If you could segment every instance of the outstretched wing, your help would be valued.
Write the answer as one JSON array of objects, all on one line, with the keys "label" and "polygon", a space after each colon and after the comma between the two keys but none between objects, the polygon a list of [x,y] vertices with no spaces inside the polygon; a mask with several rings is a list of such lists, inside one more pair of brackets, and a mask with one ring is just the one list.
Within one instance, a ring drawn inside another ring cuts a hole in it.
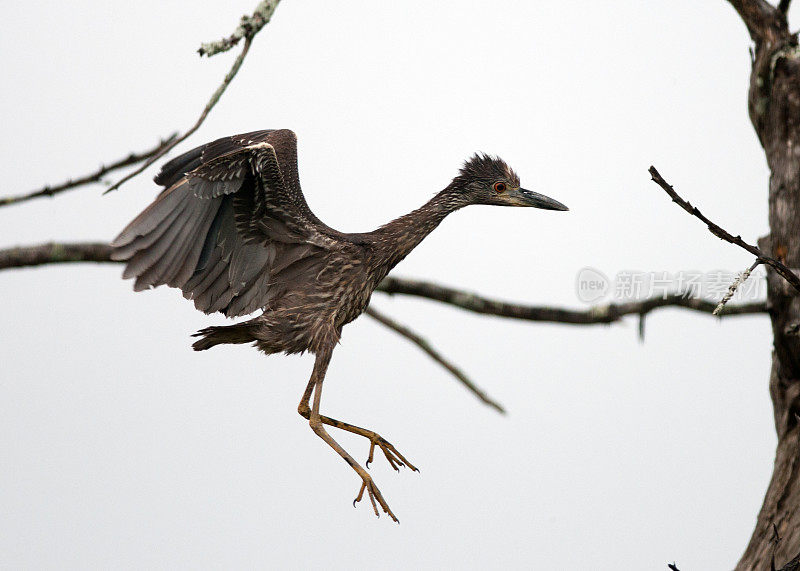
[{"label": "outstretched wing", "polygon": [[342,239],[342,235],[324,225],[309,209],[300,189],[297,175],[295,134],[288,130],[256,132],[224,138],[192,150],[165,164],[155,181],[167,188],[112,241],[114,259],[127,261],[123,278],[136,278],[134,287],[136,291],[165,284],[182,289],[185,297],[193,300],[197,309],[209,313],[220,311],[230,317],[245,315],[265,306],[313,269],[323,265],[328,250]]}]

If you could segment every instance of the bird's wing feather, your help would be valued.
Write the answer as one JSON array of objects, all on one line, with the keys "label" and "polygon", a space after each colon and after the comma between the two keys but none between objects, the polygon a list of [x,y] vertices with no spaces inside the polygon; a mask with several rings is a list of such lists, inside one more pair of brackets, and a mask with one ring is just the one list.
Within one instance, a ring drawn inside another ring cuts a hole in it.
[{"label": "bird's wing feather", "polygon": [[225,138],[194,149],[165,164],[155,181],[167,187],[148,208],[132,221],[112,243],[114,259],[127,260],[124,278],[136,277],[135,290],[165,285],[182,289],[185,297],[194,300],[196,308],[207,313],[219,311],[231,317],[248,314],[265,307],[294,284],[309,279],[324,266],[328,252],[343,238],[318,220],[307,206],[297,180],[295,136],[291,131],[261,131]]}]

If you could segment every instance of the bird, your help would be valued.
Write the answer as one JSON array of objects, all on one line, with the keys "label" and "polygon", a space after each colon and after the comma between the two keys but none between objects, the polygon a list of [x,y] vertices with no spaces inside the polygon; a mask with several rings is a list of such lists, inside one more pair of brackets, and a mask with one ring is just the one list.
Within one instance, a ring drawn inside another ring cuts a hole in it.
[{"label": "bird", "polygon": [[315,357],[312,372],[297,410],[317,436],[326,442],[357,474],[362,482],[353,506],[367,496],[377,517],[382,509],[394,522],[399,522],[367,470],[330,436],[327,426],[365,437],[371,445],[365,467],[369,468],[377,446],[395,471],[402,467],[418,471],[389,441],[373,431],[320,414],[322,385],[333,353],[344,327],[367,309],[372,292],[389,272],[450,214],[468,205],[498,205],[564,211],[569,209],[555,199],[521,188],[518,175],[500,158],[478,152],[468,159],[448,185],[419,208],[367,233],[343,233],[328,226],[311,211],[301,190],[297,161],[297,137],[290,129],[262,130],[222,138],[195,148],[165,163],[153,180],[164,189],[112,242],[112,259],[126,262],[123,278],[134,278],[135,292],[163,285],[181,289],[184,297],[193,301],[196,308],[207,314],[219,312],[232,319],[260,312],[257,316],[232,325],[207,327],[194,334],[193,350],[203,351],[220,344],[252,344],[265,354],[311,352]]}]

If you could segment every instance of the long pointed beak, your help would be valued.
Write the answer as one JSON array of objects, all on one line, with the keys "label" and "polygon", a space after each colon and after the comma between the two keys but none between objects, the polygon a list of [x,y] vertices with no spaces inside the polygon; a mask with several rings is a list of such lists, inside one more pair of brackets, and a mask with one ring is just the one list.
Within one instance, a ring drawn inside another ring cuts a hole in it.
[{"label": "long pointed beak", "polygon": [[533,207],[541,209],[561,211],[569,211],[568,207],[556,200],[547,196],[535,192],[520,188],[508,195],[513,206]]}]

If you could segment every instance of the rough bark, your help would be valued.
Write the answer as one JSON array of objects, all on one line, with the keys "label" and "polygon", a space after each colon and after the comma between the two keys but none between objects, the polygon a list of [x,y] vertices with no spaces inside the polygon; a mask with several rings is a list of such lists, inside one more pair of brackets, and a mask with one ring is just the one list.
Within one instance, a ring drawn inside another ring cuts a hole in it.
[{"label": "rough bark", "polygon": [[[748,98],[749,115],[765,154],[770,171],[769,194],[769,215],[770,235],[761,241],[761,249],[793,269],[800,268],[800,53],[795,35],[789,32],[785,11],[789,2],[781,2],[781,10],[761,0],[729,0],[744,22],[755,44]],[[769,386],[774,408],[774,418],[778,439],[774,469],[751,540],[736,568],[740,571],[769,569],[773,561],[778,568],[793,559],[800,551],[800,426],[800,334],[800,297],[774,270],[768,270],[768,307],[772,323],[774,342],[773,360]],[[781,540],[775,545],[773,523]]]}]

